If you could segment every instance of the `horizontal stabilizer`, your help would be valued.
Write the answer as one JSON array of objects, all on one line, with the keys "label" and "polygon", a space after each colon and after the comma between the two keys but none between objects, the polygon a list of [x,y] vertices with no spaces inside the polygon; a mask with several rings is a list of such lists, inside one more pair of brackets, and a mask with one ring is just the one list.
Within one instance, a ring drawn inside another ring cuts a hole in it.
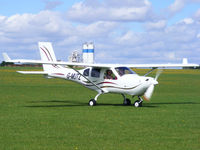
[{"label": "horizontal stabilizer", "polygon": [[42,71],[17,71],[18,73],[25,74],[43,74],[44,75],[49,73]]}]

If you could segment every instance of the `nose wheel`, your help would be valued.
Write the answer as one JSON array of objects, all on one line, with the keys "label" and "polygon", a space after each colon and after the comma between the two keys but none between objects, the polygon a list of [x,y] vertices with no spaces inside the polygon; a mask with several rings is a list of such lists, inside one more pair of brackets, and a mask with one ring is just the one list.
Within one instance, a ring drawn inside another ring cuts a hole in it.
[{"label": "nose wheel", "polygon": [[134,106],[137,107],[142,107],[142,105],[143,99],[139,96],[138,95],[139,100],[137,100],[134,102]]}]

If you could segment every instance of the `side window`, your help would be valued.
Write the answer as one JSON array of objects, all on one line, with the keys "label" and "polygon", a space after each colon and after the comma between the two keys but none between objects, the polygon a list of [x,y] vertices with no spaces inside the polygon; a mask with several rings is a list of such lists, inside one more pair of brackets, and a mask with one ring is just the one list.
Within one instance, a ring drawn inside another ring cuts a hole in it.
[{"label": "side window", "polygon": [[89,69],[85,69],[83,73],[84,76],[89,76],[89,73],[90,69],[88,68]]},{"label": "side window", "polygon": [[93,68],[91,73],[91,77],[94,77],[99,78],[100,76],[100,69],[96,68]]},{"label": "side window", "polygon": [[112,71],[113,70],[106,70],[105,74],[104,75],[104,79],[117,80],[117,78]]}]

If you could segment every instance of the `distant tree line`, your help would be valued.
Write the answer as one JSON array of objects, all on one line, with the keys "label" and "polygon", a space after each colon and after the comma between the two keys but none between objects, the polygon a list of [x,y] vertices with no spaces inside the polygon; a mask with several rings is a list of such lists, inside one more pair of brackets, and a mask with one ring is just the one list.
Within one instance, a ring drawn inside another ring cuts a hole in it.
[{"label": "distant tree line", "polygon": [[199,65],[198,67],[183,67],[183,69],[200,69]]},{"label": "distant tree line", "polygon": [[11,62],[7,62],[3,61],[2,62],[0,65],[0,66],[4,67],[2,66],[11,66],[15,64]]},{"label": "distant tree line", "polygon": [[13,67],[19,66],[20,67],[42,67],[42,65],[40,64],[15,64],[11,62],[7,62],[3,61],[2,62],[0,65],[0,67],[8,66]]}]

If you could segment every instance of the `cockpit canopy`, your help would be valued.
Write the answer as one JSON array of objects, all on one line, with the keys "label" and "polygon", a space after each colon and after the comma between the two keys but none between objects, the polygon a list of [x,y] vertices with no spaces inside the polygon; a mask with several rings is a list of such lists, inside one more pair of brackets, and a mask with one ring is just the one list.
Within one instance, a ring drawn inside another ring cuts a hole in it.
[{"label": "cockpit canopy", "polygon": [[134,71],[127,67],[116,67],[115,69],[119,75],[120,76],[122,76],[128,74],[136,74]]},{"label": "cockpit canopy", "polygon": [[107,68],[109,69],[103,68],[87,68],[83,71],[83,75],[86,77],[87,77],[100,78],[113,80],[117,80],[119,76],[120,77],[121,77],[125,75],[132,74],[137,74],[134,71],[127,67],[118,67],[114,68]]}]

